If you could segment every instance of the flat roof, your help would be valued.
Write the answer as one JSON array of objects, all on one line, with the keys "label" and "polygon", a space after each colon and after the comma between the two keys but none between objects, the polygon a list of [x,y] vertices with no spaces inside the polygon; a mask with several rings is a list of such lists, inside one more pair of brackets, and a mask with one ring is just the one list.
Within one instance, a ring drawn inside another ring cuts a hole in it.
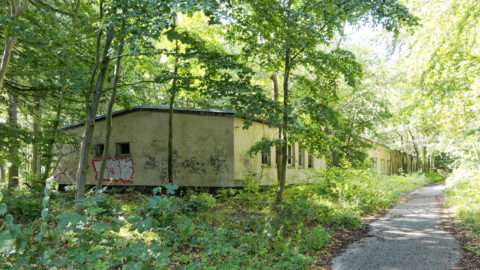
[{"label": "flat roof", "polygon": [[[233,116],[235,112],[232,110],[208,109],[184,108],[173,107],[173,111],[176,113],[194,114],[207,115],[230,116]],[[131,108],[113,112],[112,114],[112,118],[126,114],[138,111],[144,111],[165,112],[169,112],[169,106],[135,106]],[[85,124],[85,120],[81,122],[65,126],[60,129],[66,130],[82,126]],[[107,119],[106,118],[106,115],[102,115],[95,118],[95,122]]]}]

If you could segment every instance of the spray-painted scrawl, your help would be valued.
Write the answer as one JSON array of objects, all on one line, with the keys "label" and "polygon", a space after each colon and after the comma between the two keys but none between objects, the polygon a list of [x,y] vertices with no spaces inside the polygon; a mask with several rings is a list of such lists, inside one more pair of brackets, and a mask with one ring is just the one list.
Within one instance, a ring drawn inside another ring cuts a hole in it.
[{"label": "spray-painted scrawl", "polygon": [[[107,162],[104,172],[103,181],[110,181],[112,180],[116,182],[121,181],[124,183],[133,183],[133,179],[134,169],[133,162],[132,158],[119,158],[115,159],[109,158]],[[101,165],[101,160],[94,160],[92,161],[95,173],[95,179],[98,179],[98,169]]]}]

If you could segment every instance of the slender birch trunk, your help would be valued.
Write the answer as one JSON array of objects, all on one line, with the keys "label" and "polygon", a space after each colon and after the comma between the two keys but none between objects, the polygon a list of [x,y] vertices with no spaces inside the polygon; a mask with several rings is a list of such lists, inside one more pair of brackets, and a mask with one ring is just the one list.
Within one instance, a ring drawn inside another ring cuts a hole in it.
[{"label": "slender birch trunk", "polygon": [[[123,34],[119,42],[119,46],[117,54],[117,57],[114,70],[114,75],[111,96],[109,101],[106,119],[106,131],[104,149],[102,155],[101,163],[98,174],[97,179],[96,191],[98,192],[102,187],[104,171],[106,166],[106,162],[108,157],[110,142],[112,123],[112,115],[113,107],[115,100],[118,82],[121,72],[121,60],[123,52],[124,42],[125,38]],[[125,26],[125,19],[122,23],[121,29],[124,30]]]},{"label": "slender birch trunk", "polygon": [[108,28],[106,35],[102,58],[102,62],[100,64],[100,68],[96,83],[94,95],[90,103],[87,98],[86,108],[87,120],[85,125],[83,137],[81,145],[80,159],[78,169],[76,199],[74,211],[76,213],[81,214],[82,210],[80,204],[80,202],[84,195],[86,180],[86,175],[88,167],[89,153],[94,130],[95,119],[102,92],[105,79],[108,68],[110,58],[109,53],[114,34],[114,29],[113,26]]},{"label": "slender birch trunk", "polygon": [[45,161],[44,160],[45,167],[45,171],[42,180],[42,184],[45,185],[45,182],[48,177],[50,177],[51,173],[52,164],[53,158],[53,149],[58,130],[60,123],[61,113],[63,106],[64,97],[64,93],[65,89],[63,88],[62,87],[60,94],[59,100],[57,105],[55,119],[54,119],[52,128],[51,133],[46,146]]},{"label": "slender birch trunk", "polygon": [[33,111],[33,123],[34,141],[32,145],[32,153],[31,172],[35,177],[35,181],[34,186],[39,186],[41,181],[41,135],[42,116],[41,105],[41,100],[38,94],[34,99],[35,105]]},{"label": "slender birch trunk", "polygon": [[[14,188],[18,187],[19,183],[19,177],[18,162],[19,158],[18,153],[18,142],[15,137],[14,142],[10,143],[10,161],[9,159],[10,164],[8,168],[8,188]],[[9,93],[8,96],[9,101],[8,114],[8,123],[11,128],[18,129],[18,110],[17,97]]]}]

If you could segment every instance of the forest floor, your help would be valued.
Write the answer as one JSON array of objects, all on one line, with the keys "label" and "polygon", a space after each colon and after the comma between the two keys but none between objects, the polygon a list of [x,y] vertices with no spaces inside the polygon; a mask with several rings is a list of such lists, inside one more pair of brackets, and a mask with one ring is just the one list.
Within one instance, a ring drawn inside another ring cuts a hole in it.
[{"label": "forest floor", "polygon": [[370,224],[370,230],[365,238],[353,244],[341,254],[333,259],[333,269],[468,269],[475,266],[461,248],[464,242],[460,239],[461,234],[452,234],[455,226],[448,226],[449,220],[444,207],[443,189],[445,185],[428,185],[412,192],[404,198],[404,202],[393,208],[383,217]]},{"label": "forest floor", "polygon": [[[289,185],[284,192],[284,201],[279,207],[272,209],[275,187],[260,187],[254,183],[246,184],[243,189],[220,189],[214,194],[194,189],[170,190],[166,187],[155,191],[153,195],[138,193],[133,190],[118,195],[113,188],[104,194],[88,196],[84,199],[85,215],[72,214],[74,193],[70,188],[63,192],[52,192],[50,200],[43,198],[44,194],[34,194],[25,189],[4,192],[2,204],[10,221],[0,233],[0,243],[12,243],[0,250],[0,268],[16,267],[33,268],[64,268],[87,269],[129,267],[162,269],[173,268],[193,268],[200,269],[221,266],[225,269],[330,269],[330,259],[344,250],[351,244],[363,238],[369,239],[369,227],[378,222],[372,215],[376,215],[403,201],[398,199],[416,188],[440,180],[437,176],[416,174],[401,176],[378,175],[365,170],[332,169],[327,179],[309,184]],[[37,237],[42,226],[47,235],[40,242]],[[408,194],[409,202],[414,199]],[[442,190],[434,190],[440,194]]]}]

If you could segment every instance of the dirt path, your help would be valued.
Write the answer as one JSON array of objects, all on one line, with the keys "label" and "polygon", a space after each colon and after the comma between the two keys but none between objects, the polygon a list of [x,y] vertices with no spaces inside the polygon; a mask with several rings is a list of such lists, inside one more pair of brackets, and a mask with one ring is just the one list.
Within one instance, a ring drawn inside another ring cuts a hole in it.
[{"label": "dirt path", "polygon": [[440,213],[441,207],[439,200],[442,195],[443,185],[433,185],[420,188],[408,194],[405,202],[392,209],[382,218],[371,224],[371,229],[368,237],[350,246],[344,253],[333,259],[333,269],[343,269],[347,270],[360,269],[406,269],[410,270],[417,269],[457,269],[457,263],[459,262],[461,250],[456,240],[441,227]]}]

